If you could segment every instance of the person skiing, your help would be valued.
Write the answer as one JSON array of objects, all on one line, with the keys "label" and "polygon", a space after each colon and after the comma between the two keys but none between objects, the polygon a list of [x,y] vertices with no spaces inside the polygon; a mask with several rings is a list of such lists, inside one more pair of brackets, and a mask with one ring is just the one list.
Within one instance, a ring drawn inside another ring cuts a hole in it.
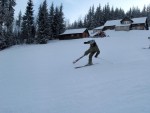
[{"label": "person skiing", "polygon": [[85,51],[84,56],[88,55],[89,54],[88,64],[86,65],[92,65],[93,63],[92,62],[92,58],[95,53],[95,58],[97,58],[100,53],[100,50],[97,45],[95,41],[96,40],[90,40],[86,42],[83,43],[86,44],[90,44],[90,48],[89,49]]}]

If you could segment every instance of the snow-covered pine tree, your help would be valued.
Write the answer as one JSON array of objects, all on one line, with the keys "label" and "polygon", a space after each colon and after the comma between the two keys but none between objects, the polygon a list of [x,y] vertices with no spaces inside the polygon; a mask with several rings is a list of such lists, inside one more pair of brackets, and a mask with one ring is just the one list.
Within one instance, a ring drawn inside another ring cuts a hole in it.
[{"label": "snow-covered pine tree", "polygon": [[15,43],[15,39],[13,37],[13,28],[14,14],[14,10],[15,12],[14,8],[16,4],[15,0],[7,0],[6,11],[5,9],[6,12],[5,17],[5,21],[4,22],[6,27],[6,31],[4,32],[6,32],[6,36],[4,37],[6,37],[7,45],[10,46],[14,45]]},{"label": "snow-covered pine tree", "polygon": [[55,30],[54,26],[53,22],[54,24],[54,4],[52,3],[50,7],[50,9],[48,17],[49,31],[49,39],[53,39],[54,37],[54,30]]},{"label": "snow-covered pine tree", "polygon": [[148,23],[150,27],[150,3],[147,7],[147,13]]},{"label": "snow-covered pine tree", "polygon": [[0,50],[3,49],[3,45],[5,40],[3,36],[2,32],[3,28],[2,30],[3,22],[4,12],[3,11],[4,9],[3,2],[4,1],[0,0]]},{"label": "snow-covered pine tree", "polygon": [[18,34],[19,35],[21,31],[21,27],[22,19],[22,15],[21,10],[18,15],[18,20],[17,18],[16,23]]},{"label": "snow-covered pine tree", "polygon": [[78,28],[83,28],[84,27],[83,23],[81,19],[79,19],[78,22]]},{"label": "snow-covered pine tree", "polygon": [[38,19],[37,24],[38,22],[38,28],[37,32],[36,43],[42,44],[46,44],[49,38],[48,39],[49,35],[49,31],[48,16],[47,4],[46,0],[45,0],[42,5],[43,6],[40,6],[39,10]]},{"label": "snow-covered pine tree", "polygon": [[84,18],[84,22],[83,23],[85,28],[89,27],[88,26],[87,18],[87,14]]},{"label": "snow-covered pine tree", "polygon": [[56,7],[54,11],[54,14],[52,26],[53,38],[57,39],[59,35],[59,34],[63,33],[65,29],[64,16],[63,12],[63,8],[62,3],[60,7]]},{"label": "snow-covered pine tree", "polygon": [[22,45],[24,42],[25,44],[28,37],[27,23],[27,18],[25,14],[22,18],[21,31],[21,36],[20,38]]},{"label": "snow-covered pine tree", "polygon": [[110,8],[109,4],[108,4],[104,6],[103,11],[104,16],[103,17],[103,21],[106,22],[108,20],[110,20]]},{"label": "snow-covered pine tree", "polygon": [[93,29],[95,27],[94,24],[94,14],[95,16],[94,8],[94,4],[92,7],[91,6],[87,15],[87,28],[89,29]]},{"label": "snow-covered pine tree", "polygon": [[12,32],[13,28],[14,12],[14,7],[16,4],[15,0],[0,0],[0,49],[3,49],[14,44],[13,39],[13,34]]},{"label": "snow-covered pine tree", "polygon": [[33,9],[33,4],[32,0],[28,0],[28,1],[25,14],[24,13],[23,19],[21,31],[21,37],[23,41],[24,42],[28,44],[34,43],[34,37],[35,33],[33,32],[35,29],[34,24]]},{"label": "snow-covered pine tree", "polygon": [[140,9],[137,7],[133,7],[132,10],[132,18],[140,17]]},{"label": "snow-covered pine tree", "polygon": [[129,11],[126,12],[126,16],[130,18],[132,17],[132,9],[130,7]]},{"label": "snow-covered pine tree", "polygon": [[147,16],[147,9],[145,5],[144,6],[141,12],[141,16],[143,17]]},{"label": "snow-covered pine tree", "polygon": [[7,4],[5,9],[6,13],[5,14],[5,24],[7,28],[7,30],[6,28],[7,33],[12,33],[13,28],[14,14],[14,6],[16,5],[15,0],[7,0],[7,3],[5,4]]},{"label": "snow-covered pine tree", "polygon": [[58,7],[56,7],[54,13],[54,17],[53,28],[54,26],[53,33],[55,34],[53,34],[55,39],[59,38],[57,37],[59,33],[59,11]]},{"label": "snow-covered pine tree", "polygon": [[102,18],[103,13],[102,15],[102,13],[101,6],[100,3],[96,10],[94,18],[96,20],[94,21],[95,25],[93,26],[98,27],[102,25],[103,25]]},{"label": "snow-covered pine tree", "polygon": [[74,28],[78,28],[78,22],[76,21],[75,20],[73,24],[72,22],[71,29]]},{"label": "snow-covered pine tree", "polygon": [[22,15],[21,10],[18,15],[18,17],[15,22],[15,29],[14,33],[16,40],[16,44],[20,44],[21,42],[21,35],[20,37],[21,33],[21,29],[22,19]]},{"label": "snow-covered pine tree", "polygon": [[3,6],[3,2],[4,1],[0,0],[0,40],[2,37],[2,30],[3,20],[4,14],[3,10],[4,10]]},{"label": "snow-covered pine tree", "polygon": [[59,28],[59,34],[58,35],[64,32],[65,28],[64,16],[63,11],[63,6],[62,3],[59,9],[59,15],[58,20],[59,18],[59,24],[58,22],[59,26],[58,24]]}]

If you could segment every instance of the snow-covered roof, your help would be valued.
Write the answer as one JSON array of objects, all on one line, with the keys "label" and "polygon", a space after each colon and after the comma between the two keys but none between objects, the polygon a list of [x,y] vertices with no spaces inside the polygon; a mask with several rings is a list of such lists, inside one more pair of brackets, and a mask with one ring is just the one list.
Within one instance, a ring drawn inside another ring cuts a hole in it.
[{"label": "snow-covered roof", "polygon": [[112,26],[119,25],[121,20],[121,19],[117,20],[109,20],[103,25],[106,26]]},{"label": "snow-covered roof", "polygon": [[94,28],[96,30],[103,29],[104,26],[102,26]]},{"label": "snow-covered roof", "polygon": [[100,33],[98,32],[96,32],[89,35],[92,36],[92,37]]},{"label": "snow-covered roof", "polygon": [[[120,20],[109,20],[103,25],[106,26],[129,26],[130,24],[121,24],[121,20],[123,19],[118,19]],[[147,17],[138,17],[140,18],[136,18],[130,19],[134,22],[132,24],[136,24],[145,23]]]},{"label": "snow-covered roof", "polygon": [[142,17],[138,18],[134,18],[130,20],[133,20],[133,23],[132,24],[145,23],[145,22],[147,18],[148,17]]},{"label": "snow-covered roof", "polygon": [[65,33],[60,34],[60,35],[73,34],[83,33],[86,29],[87,31],[87,28],[82,28],[80,29],[69,29],[64,32]]}]

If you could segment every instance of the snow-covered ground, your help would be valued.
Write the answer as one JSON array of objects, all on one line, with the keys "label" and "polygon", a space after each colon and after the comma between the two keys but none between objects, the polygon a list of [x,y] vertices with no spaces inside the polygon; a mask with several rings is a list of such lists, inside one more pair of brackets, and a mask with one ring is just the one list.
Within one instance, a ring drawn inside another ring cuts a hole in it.
[{"label": "snow-covered ground", "polygon": [[127,32],[123,31],[107,31],[106,33],[110,37],[102,38],[97,38],[95,39],[101,51],[99,58],[93,58],[93,63],[99,63],[95,65],[78,69],[74,69],[74,67],[86,64],[88,60],[88,55],[75,64],[71,64],[74,60],[82,55],[90,46],[83,44],[83,42],[92,39],[88,38],[72,40],[51,41],[45,45],[31,45],[15,46],[0,52],[0,113],[150,113],[150,49],[141,49],[150,46],[150,41],[147,39],[150,35],[150,31],[131,31]]}]

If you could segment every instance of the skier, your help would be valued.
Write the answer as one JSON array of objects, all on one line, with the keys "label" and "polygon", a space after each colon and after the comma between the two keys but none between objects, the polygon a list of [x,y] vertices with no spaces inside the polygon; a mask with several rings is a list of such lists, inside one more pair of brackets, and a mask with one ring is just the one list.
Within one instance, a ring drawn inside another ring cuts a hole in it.
[{"label": "skier", "polygon": [[86,42],[83,43],[86,44],[90,44],[90,48],[89,49],[85,51],[84,56],[88,55],[89,54],[88,64],[86,65],[92,65],[93,63],[92,62],[92,58],[95,53],[95,58],[97,58],[100,53],[100,50],[97,45],[95,41],[96,40],[90,40]]}]

